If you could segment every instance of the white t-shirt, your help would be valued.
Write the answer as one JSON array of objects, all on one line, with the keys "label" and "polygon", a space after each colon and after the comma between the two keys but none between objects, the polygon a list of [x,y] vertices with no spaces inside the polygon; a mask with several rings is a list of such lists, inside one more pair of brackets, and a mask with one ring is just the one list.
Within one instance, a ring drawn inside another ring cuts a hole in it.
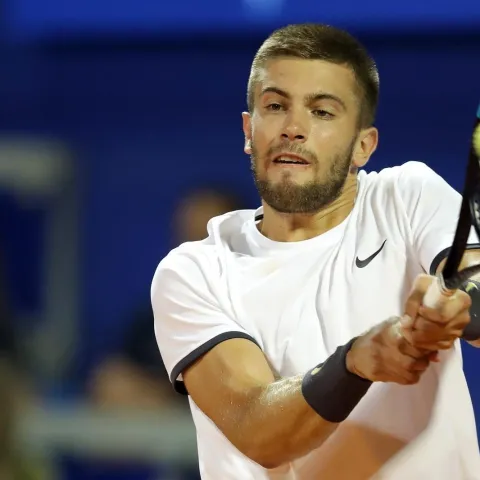
[{"label": "white t-shirt", "polygon": [[[161,262],[154,276],[151,293],[157,342],[167,370],[176,389],[185,394],[181,371],[215,345],[230,338],[245,338],[254,341],[264,352],[276,374],[287,377],[303,373],[326,359],[336,348],[391,316],[403,314],[404,302],[416,276],[438,264],[444,250],[451,245],[462,197],[423,163],[409,162],[402,166],[371,173],[359,171],[357,198],[352,212],[339,226],[315,238],[299,242],[273,242],[258,231],[255,219],[262,209],[236,211],[212,219],[208,225],[208,238],[203,241],[186,243],[171,251]],[[375,383],[348,418],[322,446],[305,457],[274,470],[266,470],[239,452],[190,398],[190,405],[197,432],[200,471],[203,480],[266,480],[357,480],[369,478],[396,480],[480,480],[480,461],[473,409],[462,367],[461,351],[459,342],[455,348],[442,354],[442,361],[430,367],[416,386],[404,386],[388,383]],[[368,264],[362,262],[383,246],[379,252]]]}]

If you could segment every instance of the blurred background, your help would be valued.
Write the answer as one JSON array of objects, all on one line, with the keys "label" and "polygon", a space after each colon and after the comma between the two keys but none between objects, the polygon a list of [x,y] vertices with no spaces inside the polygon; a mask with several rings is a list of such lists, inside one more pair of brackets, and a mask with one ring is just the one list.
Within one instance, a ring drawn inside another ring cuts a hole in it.
[{"label": "blurred background", "polygon": [[[112,2],[99,0],[0,0],[0,480],[107,480],[197,480],[195,433],[185,399],[172,393],[154,340],[149,295],[150,283],[158,261],[180,241],[203,238],[208,218],[235,208],[256,208],[259,202],[250,177],[248,158],[244,155],[240,113],[244,108],[250,63],[257,48],[272,29],[291,22],[316,21],[344,27],[361,38],[378,62],[381,78],[381,99],[377,126],[381,133],[380,147],[367,169],[379,169],[412,160],[424,161],[461,190],[474,113],[480,97],[480,1],[422,2],[411,0],[399,2],[342,0],[321,4],[313,0],[203,0]],[[480,379],[477,369],[480,353],[466,346],[465,367],[476,409],[480,414]]]}]

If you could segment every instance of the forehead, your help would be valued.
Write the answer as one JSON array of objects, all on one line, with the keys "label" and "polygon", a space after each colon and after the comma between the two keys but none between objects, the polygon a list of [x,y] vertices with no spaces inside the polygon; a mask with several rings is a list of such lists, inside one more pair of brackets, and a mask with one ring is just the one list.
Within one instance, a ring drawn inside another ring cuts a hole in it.
[{"label": "forehead", "polygon": [[353,70],[345,65],[341,65],[322,60],[310,60],[294,58],[280,58],[267,61],[257,72],[256,94],[260,94],[263,89],[270,86],[274,86],[287,92],[291,95],[305,95],[320,91],[337,95],[343,99],[354,101],[357,93],[357,86]]}]

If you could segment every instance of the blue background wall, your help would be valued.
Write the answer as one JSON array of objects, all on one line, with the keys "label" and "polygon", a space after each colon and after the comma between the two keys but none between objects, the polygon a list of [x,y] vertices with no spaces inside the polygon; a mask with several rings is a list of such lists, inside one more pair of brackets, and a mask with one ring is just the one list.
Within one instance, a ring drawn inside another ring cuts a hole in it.
[{"label": "blue background wall", "polygon": [[[148,302],[150,281],[158,261],[171,246],[169,232],[172,209],[181,191],[197,183],[220,179],[233,186],[246,197],[247,205],[254,207],[258,202],[250,177],[248,162],[242,151],[241,111],[245,108],[245,93],[250,61],[268,30],[222,31],[199,35],[164,34],[160,37],[134,34],[134,26],[125,33],[106,36],[83,34],[62,35],[57,23],[47,32],[32,34],[17,18],[0,52],[0,130],[4,133],[35,133],[62,139],[73,149],[82,186],[81,305],[85,357],[91,364],[119,340],[119,325],[130,311]],[[473,14],[453,30],[415,28],[415,22],[397,31],[382,31],[380,19],[373,29],[359,27],[358,32],[377,60],[381,76],[381,99],[377,125],[380,129],[380,147],[367,169],[378,169],[411,160],[425,161],[460,190],[473,118],[480,93],[480,25]],[[37,309],[41,286],[38,282],[41,212],[8,214],[4,225],[14,299],[18,308]],[[476,371],[480,353],[466,349],[466,367],[477,408],[480,412],[480,378]],[[5,200],[11,213],[17,207]]]}]

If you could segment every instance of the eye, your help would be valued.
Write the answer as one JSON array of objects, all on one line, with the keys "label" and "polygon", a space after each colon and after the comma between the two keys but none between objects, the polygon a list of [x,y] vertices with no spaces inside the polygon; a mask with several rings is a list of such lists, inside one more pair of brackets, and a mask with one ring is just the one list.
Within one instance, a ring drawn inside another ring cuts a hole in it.
[{"label": "eye", "polygon": [[312,111],[313,115],[317,117],[328,119],[334,118],[334,115],[331,113],[327,111],[319,109]]},{"label": "eye", "polygon": [[266,106],[266,109],[270,111],[279,111],[283,110],[283,106],[281,104],[275,103],[271,103]]}]

